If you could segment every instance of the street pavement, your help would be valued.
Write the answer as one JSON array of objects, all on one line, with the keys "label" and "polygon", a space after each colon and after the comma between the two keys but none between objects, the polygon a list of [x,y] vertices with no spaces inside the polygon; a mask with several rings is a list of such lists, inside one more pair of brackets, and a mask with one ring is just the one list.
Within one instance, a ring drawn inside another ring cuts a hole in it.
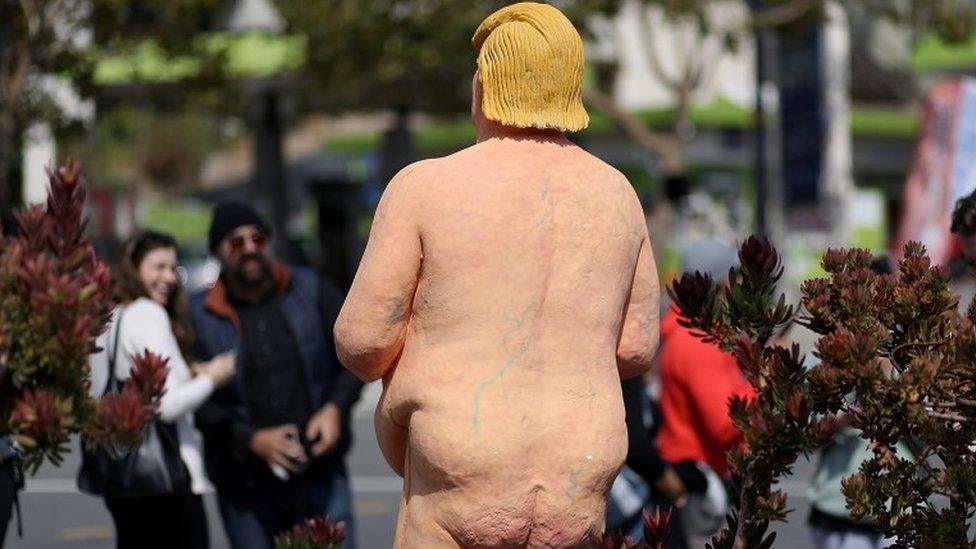
[{"label": "street pavement", "polygon": [[[74,451],[60,468],[44,466],[33,479],[29,479],[21,500],[24,530],[23,539],[17,536],[15,520],[9,526],[5,548],[13,549],[109,549],[114,547],[114,534],[111,520],[102,500],[78,493],[74,482],[80,460]],[[354,445],[348,460],[355,500],[357,541],[359,549],[382,549],[391,548],[402,482],[387,466],[377,445],[372,424],[372,412],[379,390],[374,384],[367,387],[362,400],[354,412]],[[775,546],[793,549],[811,548],[805,522],[808,507],[805,497],[806,481],[812,472],[812,463],[800,462],[794,477],[784,482],[783,486],[790,497],[788,505],[796,510],[790,513],[791,523],[775,525],[778,536]],[[228,544],[221,527],[213,494],[205,496],[210,527],[211,547],[218,549],[228,548]]]}]

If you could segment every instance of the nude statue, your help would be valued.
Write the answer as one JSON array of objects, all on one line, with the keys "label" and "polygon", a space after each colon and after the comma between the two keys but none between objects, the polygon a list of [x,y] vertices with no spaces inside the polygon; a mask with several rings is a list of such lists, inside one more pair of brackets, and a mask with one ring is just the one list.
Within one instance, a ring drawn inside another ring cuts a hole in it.
[{"label": "nude statue", "polygon": [[383,392],[374,417],[378,440],[389,465],[404,478],[396,548],[592,547],[603,532],[606,496],[628,450],[620,381],[647,371],[658,342],[659,285],[642,209],[626,177],[570,142],[563,131],[582,129],[588,121],[580,99],[583,44],[569,21],[553,7],[525,2],[506,7],[484,20],[473,40],[480,52],[471,107],[478,143],[453,155],[411,164],[390,182],[377,208],[365,254],[334,330],[341,362],[364,380],[383,379]]}]

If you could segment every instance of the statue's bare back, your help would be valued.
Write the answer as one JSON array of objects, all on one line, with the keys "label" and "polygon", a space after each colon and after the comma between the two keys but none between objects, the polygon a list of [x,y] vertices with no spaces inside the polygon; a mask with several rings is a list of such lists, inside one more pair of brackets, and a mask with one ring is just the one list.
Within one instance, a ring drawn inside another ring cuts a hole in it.
[{"label": "statue's bare back", "polygon": [[380,446],[391,466],[405,477],[404,498],[398,528],[398,547],[590,547],[602,531],[606,494],[628,450],[619,379],[645,370],[656,345],[658,288],[642,210],[631,186],[622,175],[561,137],[554,140],[493,138],[446,158],[410,165],[390,184],[378,210],[368,248],[336,330],[344,363],[368,379],[383,376],[384,392],[375,417]]}]

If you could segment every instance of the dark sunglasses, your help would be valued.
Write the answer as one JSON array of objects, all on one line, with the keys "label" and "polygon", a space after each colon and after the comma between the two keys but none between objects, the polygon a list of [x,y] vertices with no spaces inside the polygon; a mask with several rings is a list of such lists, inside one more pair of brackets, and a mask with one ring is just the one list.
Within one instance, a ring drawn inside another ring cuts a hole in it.
[{"label": "dark sunglasses", "polygon": [[248,236],[239,235],[231,237],[228,242],[229,242],[230,250],[234,253],[239,253],[243,251],[247,243],[248,238],[250,238],[250,240],[258,250],[263,250],[268,242],[268,237],[265,233],[257,232],[247,237]]}]

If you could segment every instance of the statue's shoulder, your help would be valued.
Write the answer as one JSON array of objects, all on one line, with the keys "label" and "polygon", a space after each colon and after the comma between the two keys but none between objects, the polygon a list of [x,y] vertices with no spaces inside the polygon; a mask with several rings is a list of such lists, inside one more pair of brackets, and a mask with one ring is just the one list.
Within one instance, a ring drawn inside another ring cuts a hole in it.
[{"label": "statue's shoulder", "polygon": [[464,166],[470,166],[470,158],[466,158],[463,150],[448,156],[426,159],[414,162],[401,169],[390,182],[387,188],[406,195],[421,195],[440,192],[440,184],[454,179],[458,173],[464,173],[468,171]]},{"label": "statue's shoulder", "polygon": [[615,167],[582,148],[576,147],[572,152],[586,168],[586,172],[599,179],[610,187],[622,192],[633,191],[633,188],[626,176]]},{"label": "statue's shoulder", "polygon": [[438,166],[443,160],[443,158],[433,158],[429,159],[425,159],[413,162],[400,170],[390,181],[390,185],[396,185],[400,187],[407,187],[412,186],[411,182],[424,179],[431,176]]},{"label": "statue's shoulder", "polygon": [[400,170],[388,183],[383,193],[382,203],[396,204],[398,208],[406,204],[417,203],[426,203],[431,191],[431,183],[437,181],[437,175],[441,170],[437,167],[442,159],[425,159],[410,164]]},{"label": "statue's shoulder", "polygon": [[442,157],[434,158],[427,160],[429,169],[439,171],[464,169],[474,163],[482,163],[486,157],[493,157],[499,155],[497,148],[498,147],[482,142],[472,144],[453,153]]},{"label": "statue's shoulder", "polygon": [[589,177],[588,181],[590,186],[596,185],[604,191],[607,195],[615,197],[624,207],[625,211],[631,212],[634,219],[643,223],[643,209],[637,193],[633,185],[621,171],[599,158],[584,150],[580,149],[580,154],[584,156],[585,172]]}]

